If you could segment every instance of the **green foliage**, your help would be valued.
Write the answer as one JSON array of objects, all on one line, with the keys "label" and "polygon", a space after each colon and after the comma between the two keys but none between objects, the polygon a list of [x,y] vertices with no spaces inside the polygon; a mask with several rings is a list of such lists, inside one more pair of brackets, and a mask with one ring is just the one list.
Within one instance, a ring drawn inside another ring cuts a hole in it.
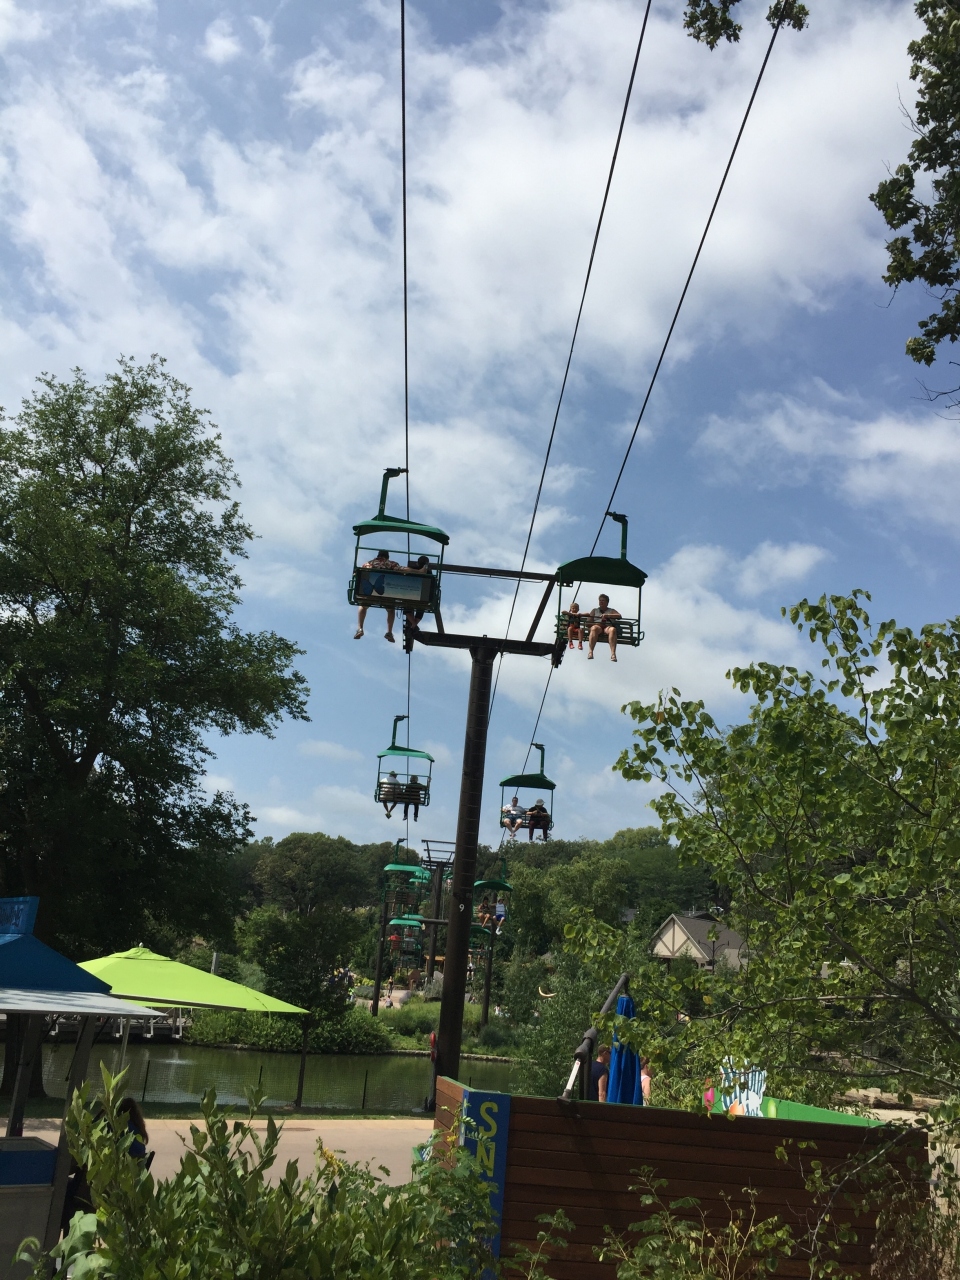
[{"label": "green foliage", "polygon": [[[196,1011],[184,1035],[186,1041],[197,1044],[238,1046],[282,1052],[300,1052],[302,1039],[302,1025],[299,1018],[292,1016],[206,1010]],[[314,1022],[309,1031],[308,1050],[314,1053],[375,1054],[386,1052],[392,1046],[389,1032],[381,1018],[372,1018],[366,1010],[353,1006],[339,1018],[323,1018]]]},{"label": "green foliage", "polygon": [[[667,1182],[653,1177],[653,1170],[645,1170],[643,1179],[637,1187],[643,1207],[654,1212],[630,1228],[639,1234],[639,1240],[607,1238],[600,1252],[600,1260],[617,1264],[617,1280],[733,1280],[756,1280],[777,1270],[779,1260],[795,1254],[796,1244],[792,1229],[777,1217],[760,1217],[754,1194],[748,1211],[726,1203],[728,1221],[719,1227],[702,1211],[699,1200],[688,1197],[665,1202],[661,1193]],[[823,1265],[814,1262],[807,1273],[811,1279],[841,1275],[831,1258]]]},{"label": "green foliage", "polygon": [[267,992],[327,1018],[336,1018],[346,1009],[349,998],[349,980],[346,966],[362,925],[360,917],[333,904],[306,914],[284,914],[277,906],[267,905],[254,909],[236,928],[244,954],[258,964],[263,971]]},{"label": "green foliage", "polygon": [[272,632],[244,633],[231,620],[241,585],[234,564],[252,535],[232,497],[236,476],[204,414],[191,405],[188,390],[156,359],[143,367],[126,360],[98,386],[77,370],[68,382],[45,374],[17,417],[0,428],[0,768],[7,782],[0,794],[0,891],[40,895],[39,935],[72,955],[89,955],[179,934],[227,935],[235,904],[226,890],[233,851],[249,834],[247,810],[229,795],[204,793],[203,770],[212,733],[270,733],[284,714],[305,719],[305,682],[290,666],[299,650]]},{"label": "green foliage", "polygon": [[[440,1138],[416,1178],[401,1187],[387,1186],[366,1168],[340,1161],[334,1153],[319,1148],[316,1174],[301,1179],[296,1162],[289,1162],[278,1183],[270,1182],[280,1132],[271,1117],[264,1134],[253,1126],[254,1103],[246,1119],[230,1122],[210,1094],[203,1099],[204,1126],[194,1126],[179,1171],[170,1181],[158,1182],[130,1155],[126,1116],[118,1115],[119,1084],[106,1075],[102,1117],[77,1096],[70,1109],[68,1131],[72,1155],[87,1171],[96,1213],[76,1216],[67,1239],[55,1251],[77,1280],[231,1280],[239,1276],[263,1280],[474,1280],[480,1267],[491,1262],[482,1242],[491,1230],[489,1191],[473,1158]],[[50,1264],[33,1241],[27,1253],[38,1279],[49,1274]]]},{"label": "green foliage", "polygon": [[[684,19],[684,27],[692,37],[714,49],[721,41],[738,42],[743,28],[733,17],[733,11],[740,0],[687,0]],[[777,0],[768,11],[767,20],[774,28],[783,25],[799,31],[806,27],[809,14],[805,5],[795,0]]]},{"label": "green foliage", "polygon": [[[939,309],[919,323],[920,335],[908,339],[906,351],[918,363],[932,365],[940,342],[956,342],[960,333],[960,306],[957,299],[960,282],[960,185],[958,181],[958,157],[960,153],[960,100],[956,91],[960,74],[960,15],[955,5],[941,0],[917,0],[915,9],[925,28],[924,34],[907,47],[912,61],[910,75],[918,84],[914,139],[906,160],[870,197],[892,230],[907,231],[888,242],[888,267],[884,279],[893,286],[920,280],[940,299]],[[929,199],[917,191],[917,175],[922,175],[921,186],[932,191]]]},{"label": "green foliage", "polygon": [[684,701],[675,689],[654,705],[630,704],[638,741],[617,763],[624,777],[659,781],[667,790],[652,804],[689,861],[708,863],[733,895],[727,920],[746,940],[751,961],[742,971],[699,986],[713,1004],[683,1032],[690,1040],[706,1036],[709,1023],[741,1053],[778,1071],[797,1071],[841,1090],[852,1082],[894,1078],[900,1087],[952,1093],[960,1087],[960,982],[957,967],[960,878],[960,620],[924,626],[918,635],[889,621],[872,630],[860,591],[851,596],[799,602],[790,619],[821,647],[823,676],[762,662],[730,673],[735,686],[755,697],[747,723],[721,731],[701,702]]},{"label": "green foliage", "polygon": [[358,846],[342,837],[331,837],[321,833],[292,833],[275,844],[264,845],[255,873],[265,899],[285,912],[305,914],[338,906],[355,907],[371,904],[375,897],[377,884],[368,861]]}]

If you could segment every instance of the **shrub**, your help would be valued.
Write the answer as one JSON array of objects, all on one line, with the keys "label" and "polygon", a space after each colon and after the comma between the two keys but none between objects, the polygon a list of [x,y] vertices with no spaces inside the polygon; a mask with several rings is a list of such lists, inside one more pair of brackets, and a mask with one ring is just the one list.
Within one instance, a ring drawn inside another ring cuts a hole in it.
[{"label": "shrub", "polygon": [[[188,1042],[205,1045],[233,1045],[282,1052],[299,1052],[302,1040],[302,1021],[295,1016],[247,1013],[209,1010],[197,1012],[184,1036]],[[309,1051],[316,1053],[340,1053],[373,1054],[387,1052],[391,1046],[388,1030],[363,1009],[351,1007],[341,1019],[319,1021],[311,1030],[308,1041]]]},{"label": "shrub", "polygon": [[233,1280],[240,1275],[257,1280],[302,1280],[306,1277],[363,1280],[401,1276],[406,1280],[468,1280],[487,1264],[497,1270],[484,1245],[492,1229],[489,1194],[474,1158],[439,1139],[415,1179],[403,1186],[387,1186],[367,1168],[344,1162],[320,1146],[316,1176],[300,1179],[296,1162],[291,1162],[277,1183],[267,1176],[276,1159],[280,1131],[271,1117],[264,1134],[252,1126],[256,1100],[252,1098],[247,1120],[228,1121],[210,1092],[203,1100],[204,1126],[193,1126],[179,1171],[168,1181],[158,1181],[128,1152],[132,1139],[126,1115],[117,1114],[123,1081],[104,1072],[105,1095],[95,1114],[82,1092],[74,1095],[66,1126],[72,1156],[86,1170],[96,1213],[74,1215],[68,1236],[48,1255],[41,1254],[36,1240],[26,1242],[21,1258],[33,1265],[36,1280],[48,1276],[59,1259],[62,1273],[93,1280]]}]

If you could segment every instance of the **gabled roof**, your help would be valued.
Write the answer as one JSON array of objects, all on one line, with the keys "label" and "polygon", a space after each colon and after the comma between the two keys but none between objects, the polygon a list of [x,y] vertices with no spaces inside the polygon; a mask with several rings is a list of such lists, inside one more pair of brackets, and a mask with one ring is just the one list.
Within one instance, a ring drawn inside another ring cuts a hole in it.
[{"label": "gabled roof", "polygon": [[[660,927],[653,938],[654,949],[659,942],[664,948],[661,953],[679,957],[685,951],[697,953],[704,962],[712,962],[715,957],[731,951],[739,955],[744,945],[742,937],[734,931],[721,925],[714,916],[704,912],[691,916],[672,914]],[[667,943],[667,936],[672,930],[674,937]]]}]

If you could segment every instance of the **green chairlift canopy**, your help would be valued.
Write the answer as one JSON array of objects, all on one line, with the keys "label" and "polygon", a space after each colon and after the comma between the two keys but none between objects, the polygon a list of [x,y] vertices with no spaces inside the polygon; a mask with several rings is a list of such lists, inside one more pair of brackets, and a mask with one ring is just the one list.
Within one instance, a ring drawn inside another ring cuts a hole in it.
[{"label": "green chairlift canopy", "polygon": [[556,784],[552,781],[541,771],[536,773],[512,775],[501,780],[501,788],[513,787],[520,788],[541,789],[549,791],[555,790]]},{"label": "green chairlift canopy", "polygon": [[424,927],[423,918],[418,915],[404,915],[393,918],[389,922],[389,927],[401,927],[405,928],[410,927],[415,927],[421,929]]},{"label": "green chairlift canopy", "polygon": [[203,1007],[255,1012],[306,1013],[304,1009],[183,963],[165,957],[143,947],[136,947],[129,950],[82,963],[80,967],[109,984],[114,995],[141,1001],[144,1005],[171,1007]]},{"label": "green chairlift canopy", "polygon": [[425,883],[429,883],[431,879],[430,873],[424,868],[416,864],[407,864],[391,863],[385,865],[383,869],[384,873],[404,873],[410,875],[411,879],[420,881]]},{"label": "green chairlift canopy", "polygon": [[557,580],[561,586],[570,586],[579,582],[599,583],[605,585],[641,588],[647,579],[646,573],[625,559],[603,556],[590,556],[579,558],[562,564],[557,571]]},{"label": "green chairlift canopy", "polygon": [[503,892],[513,892],[513,886],[508,882],[502,879],[490,878],[492,879],[478,880],[474,882],[474,889],[485,890],[491,890],[498,893]]},{"label": "green chairlift canopy", "polygon": [[398,534],[424,537],[445,546],[449,544],[449,536],[442,530],[437,527],[386,515],[379,515],[372,519],[360,522],[352,527],[357,538],[366,537],[375,534],[393,535]]},{"label": "green chairlift canopy", "polygon": [[433,764],[434,758],[429,752],[406,747],[392,745],[378,754],[378,759],[391,758],[389,757],[423,759]]},{"label": "green chairlift canopy", "polygon": [[[396,739],[399,722],[407,719],[407,715],[394,716],[392,740],[389,747],[378,753],[377,778],[374,795],[375,802],[384,804],[388,817],[397,804],[429,807],[430,790],[434,757],[428,752],[397,744]],[[426,772],[418,765],[417,761],[426,762]],[[386,765],[397,766],[388,770]]]}]

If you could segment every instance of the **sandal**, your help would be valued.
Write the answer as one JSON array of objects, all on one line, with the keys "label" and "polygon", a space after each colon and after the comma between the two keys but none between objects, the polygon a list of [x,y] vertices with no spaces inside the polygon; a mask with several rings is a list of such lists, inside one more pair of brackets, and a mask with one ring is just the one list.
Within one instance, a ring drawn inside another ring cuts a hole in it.
[{"label": "sandal", "polygon": [[395,643],[395,638],[392,632],[386,632],[385,635],[385,639],[391,643]]},{"label": "sandal", "polygon": [[353,638],[356,640],[361,638],[364,636],[364,632],[362,629],[358,629],[355,634]]},{"label": "sandal", "polygon": [[589,660],[593,660],[594,656],[593,652],[588,652],[587,656]]},{"label": "sandal", "polygon": [[611,655],[611,656],[610,660],[613,662],[617,662],[617,658],[616,655]]}]

